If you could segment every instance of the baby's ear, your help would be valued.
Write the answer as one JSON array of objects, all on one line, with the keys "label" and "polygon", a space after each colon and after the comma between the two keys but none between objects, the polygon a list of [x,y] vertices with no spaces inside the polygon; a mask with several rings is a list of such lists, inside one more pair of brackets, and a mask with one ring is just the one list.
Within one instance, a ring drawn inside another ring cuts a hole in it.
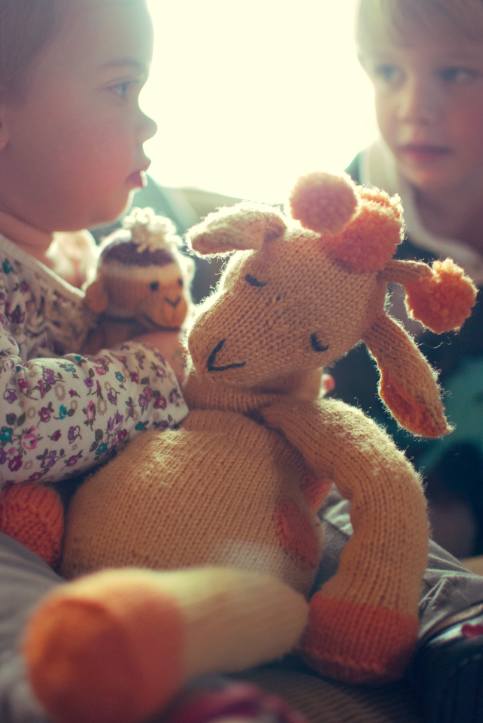
[{"label": "baby's ear", "polygon": [[102,313],[107,308],[109,301],[108,296],[103,283],[102,278],[100,278],[93,281],[91,284],[86,287],[85,294],[85,302],[89,309],[95,313]]}]

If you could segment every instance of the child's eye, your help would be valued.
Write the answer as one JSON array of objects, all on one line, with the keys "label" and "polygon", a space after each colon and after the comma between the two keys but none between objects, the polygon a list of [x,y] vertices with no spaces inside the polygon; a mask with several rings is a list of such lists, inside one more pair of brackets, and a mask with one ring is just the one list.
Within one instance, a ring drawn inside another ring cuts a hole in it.
[{"label": "child's eye", "polygon": [[128,80],[130,81],[125,81],[121,83],[116,84],[110,87],[109,89],[121,98],[125,98],[129,89],[132,84],[133,86],[133,80]]},{"label": "child's eye", "polygon": [[375,78],[379,80],[388,85],[396,85],[401,82],[403,77],[403,73],[401,69],[396,66],[387,64],[381,64],[383,65],[376,66],[374,70],[374,74]]},{"label": "child's eye", "polygon": [[465,83],[470,81],[474,79],[477,75],[475,71],[467,68],[455,67],[446,67],[441,72],[441,76],[443,80],[448,81],[454,83]]}]

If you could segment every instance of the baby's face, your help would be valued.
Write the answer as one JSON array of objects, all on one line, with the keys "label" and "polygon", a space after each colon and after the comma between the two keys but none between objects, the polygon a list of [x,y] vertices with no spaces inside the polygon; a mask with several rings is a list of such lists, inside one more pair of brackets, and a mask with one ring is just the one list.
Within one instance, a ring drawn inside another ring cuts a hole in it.
[{"label": "baby's face", "polygon": [[415,187],[428,192],[464,188],[478,181],[480,189],[483,178],[483,44],[454,32],[443,38],[431,37],[424,29],[412,26],[405,28],[398,42],[381,24],[371,38],[370,48],[362,52],[362,61],[374,85],[377,117],[381,133],[396,159],[400,171]]},{"label": "baby's face", "polygon": [[150,164],[143,151],[143,143],[157,132],[155,123],[141,112],[137,98],[148,74],[152,51],[152,28],[143,0],[116,2],[109,0],[75,0],[66,23],[36,62],[24,99],[7,107],[5,116],[9,141],[0,153],[0,207],[36,227],[46,231],[76,230],[111,221],[123,212],[135,187],[142,185],[142,173]]}]

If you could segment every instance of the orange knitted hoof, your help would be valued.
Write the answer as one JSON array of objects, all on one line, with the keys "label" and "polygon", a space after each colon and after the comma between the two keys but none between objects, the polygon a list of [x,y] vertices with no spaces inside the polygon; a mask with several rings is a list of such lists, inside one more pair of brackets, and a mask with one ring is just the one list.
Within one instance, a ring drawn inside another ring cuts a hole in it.
[{"label": "orange knitted hoof", "polygon": [[339,599],[325,597],[318,592],[311,600],[309,623],[300,645],[301,656],[308,664],[322,674],[349,682],[379,684],[402,677],[414,649],[418,627],[418,619],[398,611]]},{"label": "orange knitted hoof", "polygon": [[4,488],[0,496],[0,530],[24,545],[54,568],[60,560],[64,527],[64,513],[62,503],[58,495],[51,488],[36,484],[19,483]]},{"label": "orange knitted hoof", "polygon": [[182,666],[183,620],[176,599],[168,594],[163,595],[145,574],[128,570],[96,574],[58,588],[35,613],[26,630],[24,650],[30,681],[36,696],[55,723],[136,723],[155,714],[178,689],[182,682]]}]

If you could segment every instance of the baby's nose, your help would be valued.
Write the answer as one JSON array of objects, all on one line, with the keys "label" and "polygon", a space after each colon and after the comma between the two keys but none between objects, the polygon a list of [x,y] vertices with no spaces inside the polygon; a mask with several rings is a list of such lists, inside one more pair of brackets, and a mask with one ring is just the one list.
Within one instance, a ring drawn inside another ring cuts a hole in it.
[{"label": "baby's nose", "polygon": [[140,142],[143,143],[147,141],[153,137],[157,133],[158,127],[156,122],[149,116],[143,113],[142,114],[142,118],[140,126]]}]

